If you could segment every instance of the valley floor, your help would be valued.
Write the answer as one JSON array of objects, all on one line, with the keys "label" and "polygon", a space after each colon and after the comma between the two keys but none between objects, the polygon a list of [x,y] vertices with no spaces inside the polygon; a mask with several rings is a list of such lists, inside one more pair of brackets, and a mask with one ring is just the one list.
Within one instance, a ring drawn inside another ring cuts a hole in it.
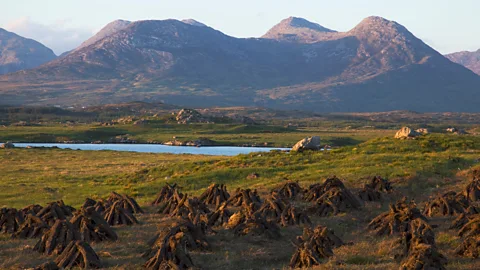
[{"label": "valley floor", "polygon": [[[105,266],[111,269],[141,269],[146,260],[140,256],[148,248],[147,241],[152,238],[157,230],[172,223],[172,219],[156,213],[156,208],[148,205],[165,183],[178,183],[184,193],[198,195],[211,183],[225,183],[231,193],[238,187],[258,189],[263,198],[273,188],[288,180],[297,180],[304,189],[313,183],[321,183],[329,175],[337,175],[353,193],[357,192],[369,176],[378,175],[388,178],[393,184],[394,193],[386,196],[382,202],[368,203],[360,209],[330,217],[312,217],[313,224],[327,226],[345,241],[353,244],[334,249],[335,256],[325,261],[318,269],[398,269],[399,265],[393,258],[392,250],[396,237],[378,237],[367,231],[366,226],[371,219],[388,208],[388,204],[404,196],[415,199],[421,209],[430,196],[441,194],[447,191],[460,191],[468,184],[470,170],[478,165],[480,153],[480,137],[468,135],[464,136],[431,134],[415,140],[395,140],[389,137],[379,137],[357,145],[339,148],[328,152],[282,153],[256,153],[229,158],[225,157],[128,153],[104,151],[95,152],[52,149],[0,149],[0,206],[20,208],[33,203],[44,204],[48,202],[62,199],[68,204],[78,208],[88,196],[95,199],[106,197],[112,191],[128,194],[136,198],[147,212],[137,216],[141,225],[115,227],[120,238],[117,242],[92,244]],[[286,269],[294,248],[291,241],[303,232],[301,225],[281,229],[282,238],[277,239],[255,236],[236,237],[230,230],[215,228],[217,235],[208,236],[212,249],[207,252],[191,252],[195,264],[204,269]],[[13,240],[7,235],[0,235],[0,269],[15,269],[32,267],[53,259],[30,250],[37,240]],[[435,229],[437,246],[449,260],[448,269],[480,269],[480,261],[457,256],[452,252],[461,242],[455,231],[447,229],[454,217],[433,217],[431,223],[439,226]],[[257,173],[260,177],[253,179],[246,179],[250,173]],[[294,202],[301,208],[304,204],[299,199]]]}]

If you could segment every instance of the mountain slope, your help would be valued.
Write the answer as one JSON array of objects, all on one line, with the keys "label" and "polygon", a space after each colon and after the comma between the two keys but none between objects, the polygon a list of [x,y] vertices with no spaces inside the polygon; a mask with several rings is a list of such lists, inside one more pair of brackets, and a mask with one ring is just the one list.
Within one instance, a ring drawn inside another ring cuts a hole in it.
[{"label": "mountain slope", "polygon": [[454,53],[446,55],[447,58],[454,62],[462,65],[471,70],[477,74],[480,75],[480,49],[475,52],[470,52],[466,51]]},{"label": "mountain slope", "polygon": [[[68,55],[33,70],[19,72],[0,77],[0,103],[12,104],[90,104],[115,103],[135,100],[156,101],[185,106],[264,106],[274,108],[310,110],[320,112],[345,111],[380,111],[395,110],[438,111],[480,111],[475,101],[480,99],[480,77],[463,67],[450,61],[421,41],[400,24],[377,17],[369,17],[348,32],[335,32],[304,20],[289,18],[279,24],[295,28],[297,37],[286,40],[281,37],[241,39],[228,36],[210,27],[174,20],[134,22],[86,47],[79,48]],[[307,40],[302,37],[313,31],[319,34]],[[270,33],[281,33],[277,24]]]},{"label": "mountain slope", "polygon": [[0,74],[4,74],[20,70],[33,68],[52,60],[56,58],[56,56],[53,51],[40,43],[31,39],[24,38],[20,36],[0,28]]},{"label": "mountain slope", "polygon": [[128,27],[131,23],[130,21],[122,20],[115,20],[104,27],[97,33],[89,39],[84,42],[77,48],[73,51],[79,50],[85,47],[92,45],[100,40]]}]

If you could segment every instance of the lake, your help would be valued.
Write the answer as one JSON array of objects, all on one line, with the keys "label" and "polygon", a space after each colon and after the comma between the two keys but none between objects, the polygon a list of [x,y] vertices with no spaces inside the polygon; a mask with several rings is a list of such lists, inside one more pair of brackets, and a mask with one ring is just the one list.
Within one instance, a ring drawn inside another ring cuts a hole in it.
[{"label": "lake", "polygon": [[28,146],[37,147],[53,147],[55,146],[62,149],[85,150],[90,150],[97,151],[101,150],[122,151],[134,152],[157,153],[187,154],[206,155],[211,155],[234,156],[240,154],[247,154],[253,152],[268,152],[272,150],[289,150],[289,148],[276,148],[254,147],[242,147],[226,146],[204,147],[175,146],[171,146],[156,144],[73,144],[51,143],[14,143],[15,146],[24,148]]}]

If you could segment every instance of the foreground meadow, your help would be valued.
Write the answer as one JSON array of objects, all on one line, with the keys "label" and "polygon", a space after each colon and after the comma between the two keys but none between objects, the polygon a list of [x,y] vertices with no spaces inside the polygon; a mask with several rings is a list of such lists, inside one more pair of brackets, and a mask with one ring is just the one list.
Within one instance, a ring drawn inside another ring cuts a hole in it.
[{"label": "foreground meadow", "polygon": [[[106,151],[95,152],[51,149],[12,149],[0,150],[0,206],[20,208],[33,203],[42,204],[61,199],[78,209],[87,197],[95,199],[107,197],[111,191],[128,194],[136,199],[146,212],[137,216],[141,224],[114,228],[119,236],[118,242],[105,242],[92,244],[106,268],[119,269],[141,269],[146,260],[140,256],[148,247],[147,243],[157,230],[172,223],[172,219],[165,215],[156,213],[157,208],[149,204],[165,183],[178,183],[182,192],[198,196],[212,183],[226,184],[232,195],[236,188],[255,188],[263,198],[274,188],[288,180],[296,181],[305,188],[314,183],[322,183],[326,177],[333,175],[339,176],[354,195],[360,190],[368,177],[379,175],[390,180],[394,188],[394,192],[385,196],[381,202],[367,202],[359,209],[328,217],[310,216],[314,225],[320,224],[329,227],[343,240],[354,244],[335,248],[333,257],[323,262],[318,269],[398,269],[399,264],[393,257],[392,250],[396,237],[378,237],[366,230],[367,223],[378,214],[388,209],[388,204],[406,196],[416,201],[421,209],[430,196],[441,194],[447,191],[461,191],[469,181],[471,169],[476,167],[480,157],[480,138],[468,135],[463,136],[431,134],[415,140],[395,140],[389,137],[379,137],[354,146],[347,146],[324,152],[287,153],[283,152],[255,153],[231,157],[122,153]],[[281,227],[281,237],[272,239],[262,236],[236,236],[229,230],[219,227],[214,228],[218,233],[207,237],[211,246],[211,251],[194,251],[190,253],[195,264],[204,269],[286,269],[295,248],[290,242],[302,233],[302,226]],[[37,240],[12,240],[7,233],[0,236],[0,268],[15,269],[32,267],[53,259],[30,250]],[[476,260],[457,256],[452,252],[461,242],[455,231],[447,230],[454,217],[430,217],[430,222],[435,225],[436,241],[439,249],[449,260],[448,269],[479,269],[480,265]],[[306,205],[298,198],[294,203],[299,207]],[[259,177],[248,177],[254,173]]]}]

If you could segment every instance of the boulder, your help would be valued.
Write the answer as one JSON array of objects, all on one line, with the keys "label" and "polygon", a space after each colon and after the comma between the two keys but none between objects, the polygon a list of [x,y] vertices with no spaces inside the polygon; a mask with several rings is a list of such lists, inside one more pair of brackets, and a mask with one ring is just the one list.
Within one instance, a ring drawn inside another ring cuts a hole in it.
[{"label": "boulder", "polygon": [[451,127],[446,129],[447,132],[456,134],[460,135],[467,134],[465,130],[456,128],[457,127]]},{"label": "boulder", "polygon": [[0,144],[0,148],[2,149],[6,149],[13,148],[15,147],[13,143],[9,142],[5,142],[7,143]]},{"label": "boulder", "polygon": [[301,152],[305,150],[320,150],[321,148],[320,141],[320,137],[318,136],[314,136],[312,137],[308,137],[303,139],[298,142],[293,146],[292,151],[296,151]]},{"label": "boulder", "polygon": [[208,123],[208,122],[198,111],[191,109],[183,109],[178,112],[178,113],[175,118],[178,124],[198,123]]},{"label": "boulder", "polygon": [[395,138],[398,139],[408,139],[417,137],[421,135],[419,132],[415,131],[408,127],[403,127],[395,134]]},{"label": "boulder", "polygon": [[429,134],[429,130],[426,128],[420,128],[414,131],[418,132],[416,133],[423,134]]}]

